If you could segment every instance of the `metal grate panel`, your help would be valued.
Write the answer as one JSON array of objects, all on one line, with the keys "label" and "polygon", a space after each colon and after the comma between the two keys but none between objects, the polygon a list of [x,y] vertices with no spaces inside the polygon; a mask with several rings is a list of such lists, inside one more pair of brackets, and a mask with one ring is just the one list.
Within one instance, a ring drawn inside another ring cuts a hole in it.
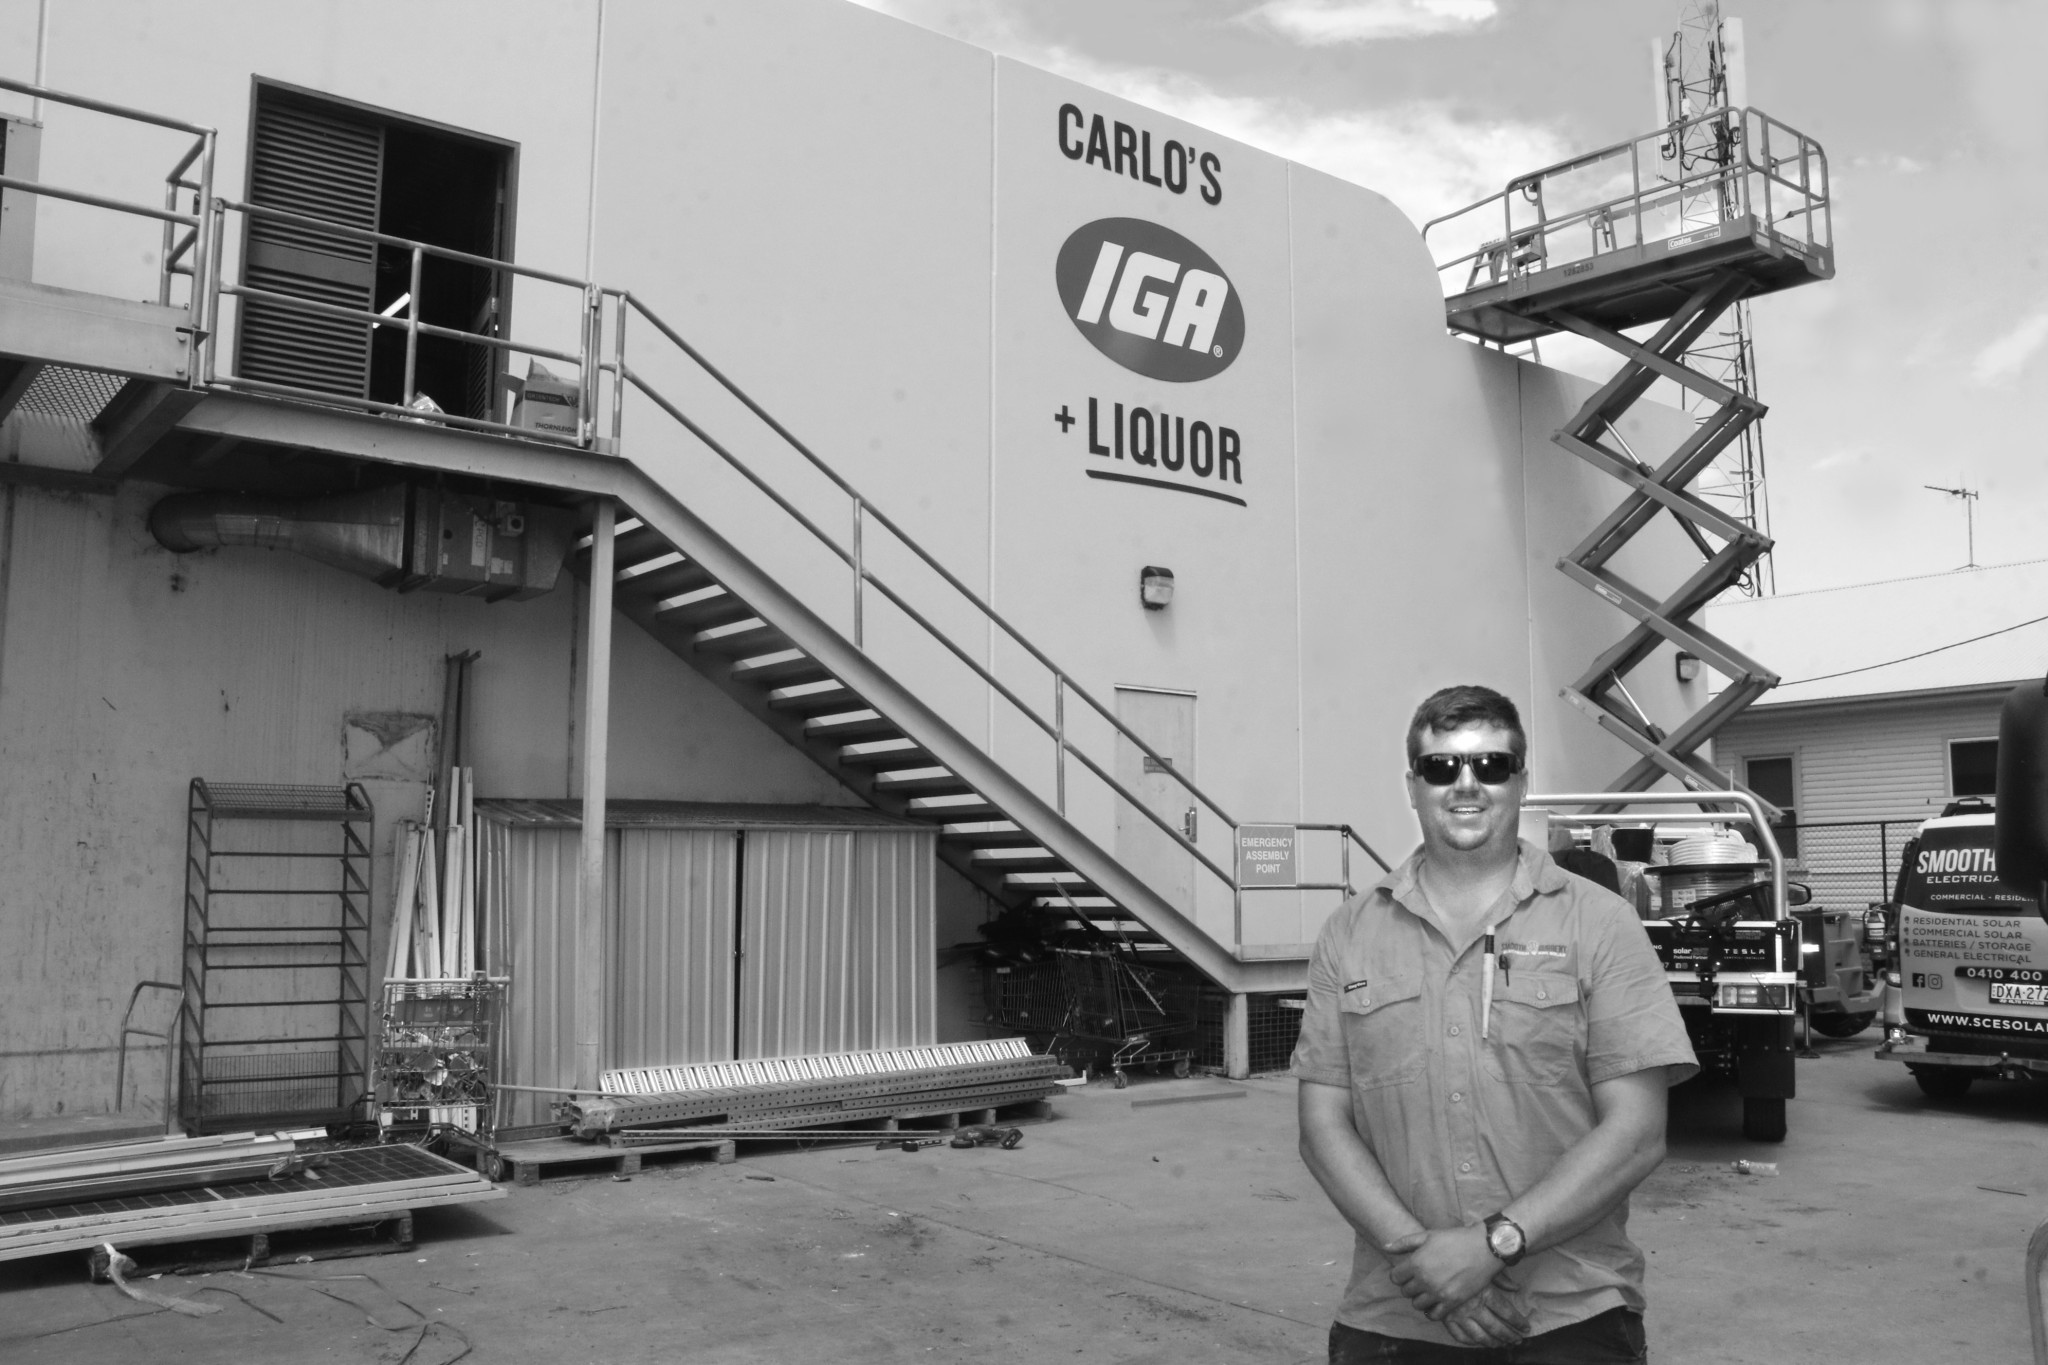
[{"label": "metal grate panel", "polygon": [[121,376],[57,365],[47,365],[39,372],[17,404],[18,409],[88,422],[97,418],[126,382]]},{"label": "metal grate panel", "polygon": [[363,1188],[394,1182],[473,1176],[471,1171],[417,1147],[396,1144],[343,1149],[323,1154],[325,1163],[312,1170],[282,1177],[131,1195],[97,1201],[0,1212],[0,1228],[9,1228],[73,1218],[212,1205],[226,1199],[256,1199],[330,1193],[343,1188]]},{"label": "metal grate panel", "polygon": [[278,784],[200,782],[200,786],[207,808],[214,818],[370,820],[372,810],[348,787],[305,786]]},{"label": "metal grate panel", "polygon": [[599,1079],[602,1092],[613,1095],[666,1094],[757,1085],[857,1077],[1026,1058],[1032,1055],[1025,1039],[1003,1039],[892,1050],[838,1053],[814,1056],[605,1071]]}]

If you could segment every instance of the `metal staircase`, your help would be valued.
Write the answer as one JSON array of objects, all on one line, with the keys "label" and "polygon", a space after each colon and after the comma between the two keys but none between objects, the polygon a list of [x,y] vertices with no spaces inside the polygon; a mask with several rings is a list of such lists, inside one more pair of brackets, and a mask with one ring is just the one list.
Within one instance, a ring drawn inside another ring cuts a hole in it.
[{"label": "metal staircase", "polygon": [[[647,522],[633,515],[617,525],[614,603],[619,610],[841,782],[879,809],[936,825],[941,856],[999,902],[1029,905],[1134,945],[1173,947],[1131,909],[1120,903],[940,760],[940,756],[821,662]],[[589,575],[588,549],[579,555],[579,571]]]},{"label": "metal staircase", "polygon": [[[1622,639],[1598,656],[1561,694],[1639,756],[1608,788],[1640,792],[1669,777],[1694,792],[1738,786],[1699,751],[1735,715],[1779,681],[1778,676],[1709,632],[1694,618],[1772,547],[1768,536],[1700,499],[1693,487],[1698,476],[1766,410],[1761,403],[1682,362],[1686,352],[1724,313],[1749,297],[1833,276],[1833,254],[1826,160],[1817,143],[1754,109],[1724,108],[1516,179],[1498,194],[1425,226],[1447,288],[1447,319],[1452,330],[1501,347],[1567,330],[1617,353],[1622,367],[1554,434],[1555,443],[1628,486],[1622,503],[1557,564],[1560,570],[1636,622]],[[1729,683],[1706,705],[1670,731],[1655,723],[1631,697],[1625,677],[1666,642],[1714,667]],[[1653,466],[1620,435],[1620,421],[1662,381],[1672,383],[1714,405],[1686,439]],[[1701,554],[1702,564],[1681,583],[1660,593],[1626,580],[1613,567],[1614,556],[1662,512],[1670,514]],[[1702,130],[1730,150],[1726,162],[1686,167],[1671,150]],[[1718,205],[1715,221],[1700,227],[1700,204]],[[1623,330],[1653,325],[1657,331],[1639,343]]]},{"label": "metal staircase", "polygon": [[[212,194],[213,131],[0,78],[0,87],[182,130],[196,140],[164,180],[163,207],[0,176],[0,186],[163,222],[160,304],[140,306],[0,279],[0,382],[66,365],[125,377],[114,404],[75,415],[83,466],[0,465],[0,477],[103,491],[130,477],[188,487],[312,491],[362,485],[366,471],[408,469],[538,500],[617,509],[606,554],[585,536],[578,567],[613,566],[604,598],[876,808],[935,824],[942,857],[1005,906],[1038,908],[1068,925],[1181,957],[1232,994],[1301,990],[1307,944],[1246,944],[1236,820],[629,291]],[[247,303],[405,331],[405,388],[395,402],[300,389],[222,371],[224,320]],[[257,220],[280,220],[411,254],[413,288],[404,308],[373,314],[223,278],[218,245]],[[425,336],[573,365],[579,391],[573,434],[415,408],[413,352]],[[582,322],[569,345],[503,335],[495,318],[473,333],[421,321],[422,262],[438,257],[497,271],[507,287],[571,290]],[[1106,849],[1100,837],[1124,810],[1137,812],[1199,871],[1190,904],[1173,904]],[[1126,744],[1154,762],[1206,817],[1182,827],[1116,780],[1116,749]],[[1346,890],[1351,843],[1386,865],[1344,824],[1301,824],[1302,831],[1335,835],[1346,876],[1281,890]],[[709,428],[754,447],[766,439],[798,458],[773,480]],[[835,498],[850,512],[850,536],[827,532],[812,511]],[[968,710],[989,725],[985,743],[964,733]],[[737,544],[707,520],[707,505],[747,544]],[[86,347],[66,313],[91,321]],[[1045,745],[1029,752],[1010,742],[1018,732]],[[936,664],[965,671],[942,687]],[[809,566],[791,560],[793,544],[808,548]],[[959,705],[961,680],[976,700]]]}]

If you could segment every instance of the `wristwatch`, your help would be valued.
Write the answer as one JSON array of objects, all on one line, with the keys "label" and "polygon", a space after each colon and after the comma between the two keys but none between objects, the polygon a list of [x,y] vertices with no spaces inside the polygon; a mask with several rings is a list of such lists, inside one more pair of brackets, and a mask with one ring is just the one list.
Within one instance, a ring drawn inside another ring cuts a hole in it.
[{"label": "wristwatch", "polygon": [[1526,1234],[1520,1226],[1501,1212],[1488,1217],[1484,1221],[1487,1245],[1492,1254],[1507,1266],[1514,1266],[1525,1256],[1527,1248]]}]

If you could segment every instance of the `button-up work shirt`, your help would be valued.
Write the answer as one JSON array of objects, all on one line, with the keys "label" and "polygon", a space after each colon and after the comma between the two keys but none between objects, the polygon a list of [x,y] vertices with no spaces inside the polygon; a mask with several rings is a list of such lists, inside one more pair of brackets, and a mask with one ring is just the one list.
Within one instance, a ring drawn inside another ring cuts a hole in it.
[{"label": "button-up work shirt", "polygon": [[[1633,909],[1616,896],[1557,867],[1545,851],[1523,841],[1511,888],[1491,912],[1497,959],[1488,1036],[1481,1037],[1483,948],[1477,939],[1457,952],[1418,883],[1422,851],[1331,916],[1314,949],[1293,1073],[1302,1080],[1349,1088],[1353,1123],[1405,1206],[1428,1228],[1477,1224],[1538,1182],[1597,1122],[1592,1085],[1650,1068],[1669,1068],[1670,1084],[1694,1075],[1698,1066],[1663,970]],[[1644,1257],[1625,1235],[1626,1200],[1591,1227],[1525,1259],[1508,1274],[1537,1334],[1622,1306],[1641,1311]],[[1351,1327],[1399,1337],[1452,1341],[1393,1285],[1387,1256],[1361,1235],[1337,1319]]]}]

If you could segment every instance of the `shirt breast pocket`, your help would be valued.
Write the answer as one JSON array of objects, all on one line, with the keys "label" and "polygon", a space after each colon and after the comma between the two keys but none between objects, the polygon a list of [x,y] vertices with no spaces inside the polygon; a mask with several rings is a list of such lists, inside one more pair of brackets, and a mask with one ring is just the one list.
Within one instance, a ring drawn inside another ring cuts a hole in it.
[{"label": "shirt breast pocket", "polygon": [[1572,1080],[1581,1070],[1585,1031],[1580,982],[1569,973],[1515,972],[1507,982],[1497,983],[1486,1056],[1487,1069],[1495,1078],[1509,1083],[1558,1087]]},{"label": "shirt breast pocket", "polygon": [[1424,1073],[1426,1058],[1421,980],[1417,978],[1384,978],[1357,992],[1348,993],[1341,1001],[1340,1009],[1351,1078],[1355,1087],[1362,1090],[1410,1083]]}]

